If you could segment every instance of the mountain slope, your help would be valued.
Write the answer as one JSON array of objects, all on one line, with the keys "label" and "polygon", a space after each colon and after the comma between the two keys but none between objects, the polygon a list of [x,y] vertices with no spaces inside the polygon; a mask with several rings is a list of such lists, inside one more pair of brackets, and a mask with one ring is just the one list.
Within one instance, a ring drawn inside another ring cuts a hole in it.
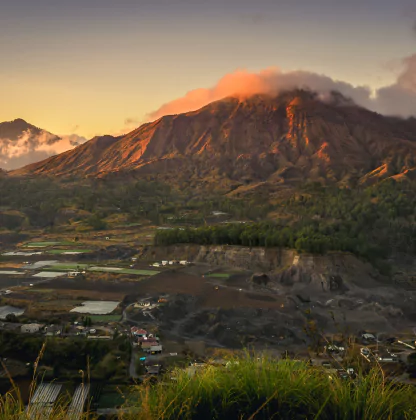
[{"label": "mountain slope", "polygon": [[236,181],[281,183],[311,180],[323,182],[346,182],[359,180],[366,182],[400,174],[414,175],[416,164],[416,121],[385,117],[340,100],[339,95],[334,95],[330,101],[322,102],[314,93],[303,91],[292,91],[273,97],[259,95],[243,100],[229,98],[215,102],[195,112],[165,117],[142,126],[128,134],[118,138],[106,137],[93,140],[73,150],[13,172],[14,175],[36,174],[53,175],[101,175],[114,172],[133,171],[138,174],[149,173],[156,175],[175,174],[177,178],[213,179],[211,175]]}]

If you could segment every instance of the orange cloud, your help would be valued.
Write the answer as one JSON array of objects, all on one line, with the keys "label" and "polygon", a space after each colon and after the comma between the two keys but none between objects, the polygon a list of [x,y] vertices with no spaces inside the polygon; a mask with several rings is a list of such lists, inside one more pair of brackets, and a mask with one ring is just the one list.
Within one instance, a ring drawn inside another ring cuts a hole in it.
[{"label": "orange cloud", "polygon": [[319,93],[323,99],[332,91],[340,92],[344,96],[351,99],[357,104],[381,113],[400,115],[406,117],[416,114],[416,56],[409,56],[402,61],[404,68],[394,84],[381,88],[373,95],[367,86],[354,86],[348,83],[336,80],[324,75],[303,71],[294,71],[284,72],[275,67],[268,68],[257,73],[240,70],[228,74],[221,78],[216,85],[210,88],[201,88],[190,91],[180,98],[174,100],[163,105],[158,109],[147,116],[147,120],[154,120],[165,115],[172,115],[196,110],[214,101],[232,96],[237,97],[243,97],[255,94],[277,94],[282,91],[299,88],[310,89]]},{"label": "orange cloud", "polygon": [[248,96],[258,93],[265,93],[273,91],[273,79],[282,72],[277,68],[273,67],[261,71],[258,73],[251,73],[246,70],[238,70],[232,73],[226,75],[212,88],[202,88],[189,91],[185,96],[164,104],[156,111],[150,114],[148,118],[156,119],[164,115],[175,114],[181,113],[198,109],[211,102],[230,96],[237,96],[241,97]]}]

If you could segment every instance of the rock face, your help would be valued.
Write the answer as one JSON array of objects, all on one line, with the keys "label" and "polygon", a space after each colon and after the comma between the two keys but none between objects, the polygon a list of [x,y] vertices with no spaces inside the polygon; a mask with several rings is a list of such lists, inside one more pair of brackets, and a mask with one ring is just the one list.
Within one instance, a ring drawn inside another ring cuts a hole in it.
[{"label": "rock face", "polygon": [[156,121],[145,124],[125,136],[115,137],[107,136],[96,138],[72,150],[14,172],[15,175],[36,174],[95,176],[112,173],[133,172],[139,175],[149,174],[160,177],[175,174],[175,179],[198,179],[211,183],[226,179],[243,185],[264,182],[275,184],[299,182],[307,179],[325,183],[370,182],[392,176],[414,177],[416,170],[416,121],[385,117],[351,104],[340,105],[320,101],[312,92],[294,91],[274,97],[259,95],[243,100],[230,98],[212,103],[197,111],[178,115],[165,116]]}]

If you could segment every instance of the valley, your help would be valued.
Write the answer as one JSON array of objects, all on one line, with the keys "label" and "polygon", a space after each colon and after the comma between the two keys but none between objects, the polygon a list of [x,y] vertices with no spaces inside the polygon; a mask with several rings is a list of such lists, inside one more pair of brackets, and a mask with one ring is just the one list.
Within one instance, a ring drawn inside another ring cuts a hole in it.
[{"label": "valley", "polygon": [[[162,383],[176,368],[190,376],[210,366],[223,366],[233,357],[249,354],[278,360],[295,359],[341,378],[379,366],[388,379],[413,385],[416,323],[416,239],[415,128],[413,119],[400,120],[375,114],[351,104],[323,103],[311,92],[297,90],[274,97],[259,95],[240,101],[230,97],[191,113],[164,117],[120,137],[102,136],[46,160],[0,174],[0,353],[3,359],[0,389],[7,388],[8,375],[18,384],[29,403],[28,381],[37,369],[49,392],[68,393],[66,405],[80,401],[80,381],[88,374],[93,410],[104,415],[115,413],[115,407],[125,405],[131,390],[154,381]],[[74,360],[62,367],[61,358]]]}]

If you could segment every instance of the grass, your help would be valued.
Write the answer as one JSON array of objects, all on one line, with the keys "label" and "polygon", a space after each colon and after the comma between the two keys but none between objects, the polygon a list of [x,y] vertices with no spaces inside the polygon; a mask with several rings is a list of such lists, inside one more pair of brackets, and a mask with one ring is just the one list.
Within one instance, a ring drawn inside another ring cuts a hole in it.
[{"label": "grass", "polygon": [[121,271],[117,271],[116,273],[127,274],[134,274],[144,276],[148,276],[155,275],[160,273],[160,271],[149,270],[145,270],[127,269],[122,269]]},{"label": "grass", "polygon": [[205,275],[205,277],[218,278],[229,278],[230,276],[230,274],[224,273],[213,273]]},{"label": "grass", "polygon": [[[197,371],[192,377],[184,369],[176,369],[155,385],[146,382],[142,385],[136,385],[119,393],[115,390],[104,392],[99,401],[99,406],[111,408],[125,402],[117,417],[121,420],[186,420],[258,420],[262,419],[291,420],[414,420],[416,416],[416,407],[414,403],[416,396],[416,389],[410,386],[394,385],[386,381],[380,369],[376,368],[355,380],[350,379],[342,380],[335,376],[330,378],[328,372],[319,367],[310,367],[304,362],[289,360],[273,360],[266,358],[258,359],[247,354],[239,358],[229,359],[236,362],[227,367],[208,366]],[[26,419],[23,403],[10,392],[0,397],[0,420],[7,419],[15,420]],[[65,404],[58,405],[50,420],[65,419]],[[175,377],[175,382],[169,379]]]},{"label": "grass", "polygon": [[136,400],[128,402],[128,406],[138,407],[139,411],[118,417],[122,419],[156,420],[191,419],[205,420],[248,419],[277,419],[292,420],[309,419],[332,420],[403,420],[416,419],[416,407],[414,403],[416,396],[416,390],[408,386],[394,386],[386,382],[380,370],[376,369],[357,380],[343,380],[337,377],[330,379],[327,372],[322,368],[310,367],[305,363],[288,360],[273,361],[266,358],[259,361],[255,358],[245,355],[228,368],[209,366],[191,378],[184,370],[179,370],[169,377],[176,376],[176,381],[167,380],[154,386],[135,386]]},{"label": "grass", "polygon": [[120,321],[121,317],[121,315],[89,315],[89,319],[90,317],[93,322],[116,322]]},{"label": "grass", "polygon": [[58,242],[31,242],[24,245],[26,247],[45,247],[58,245],[62,245],[62,243]]}]

